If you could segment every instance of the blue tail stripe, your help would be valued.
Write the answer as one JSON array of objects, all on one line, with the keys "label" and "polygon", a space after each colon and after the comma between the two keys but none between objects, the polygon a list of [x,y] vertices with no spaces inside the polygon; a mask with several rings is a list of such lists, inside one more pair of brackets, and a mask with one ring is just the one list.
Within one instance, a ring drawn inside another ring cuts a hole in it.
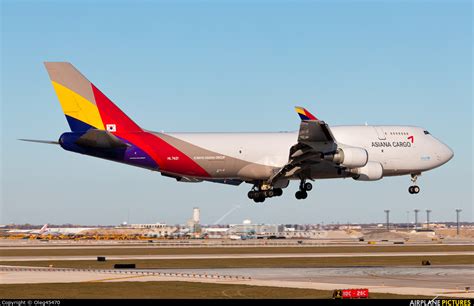
[{"label": "blue tail stripe", "polygon": [[71,129],[71,131],[75,132],[79,132],[86,131],[94,127],[88,124],[67,115],[65,115],[69,125]]}]

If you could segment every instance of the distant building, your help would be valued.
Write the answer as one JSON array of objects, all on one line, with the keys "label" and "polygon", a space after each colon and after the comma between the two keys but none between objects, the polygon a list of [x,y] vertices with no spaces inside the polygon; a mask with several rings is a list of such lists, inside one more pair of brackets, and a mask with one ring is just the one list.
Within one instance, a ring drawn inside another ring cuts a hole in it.
[{"label": "distant building", "polygon": [[200,209],[198,207],[194,207],[193,210],[193,217],[192,219],[195,224],[200,224]]},{"label": "distant building", "polygon": [[199,233],[201,232],[200,219],[200,210],[198,207],[194,207],[193,209],[193,213],[192,218],[187,221],[187,226],[189,229],[191,233]]},{"label": "distant building", "polygon": [[429,226],[425,223],[423,223],[422,226],[423,229],[428,229],[426,228],[434,229],[438,229],[447,228],[447,225],[443,223],[430,223]]},{"label": "distant building", "polygon": [[279,232],[279,228],[278,225],[255,224],[233,224],[235,225],[230,225],[229,231],[229,235],[275,235]]},{"label": "distant building", "polygon": [[160,229],[168,227],[168,225],[159,223],[151,224],[128,224],[124,222],[120,227],[122,228],[139,229]]},{"label": "distant building", "polygon": [[343,226],[339,226],[339,230],[360,230],[363,228],[359,225],[347,225]]},{"label": "distant building", "polygon": [[207,238],[214,239],[226,238],[228,236],[229,228],[221,228],[213,227],[211,228],[203,228],[202,230],[202,234],[206,236]]},{"label": "distant building", "polygon": [[171,226],[168,226],[164,227],[151,229],[146,233],[145,234],[146,237],[160,238],[161,237],[168,237],[174,235],[177,231],[178,230],[177,227]]}]

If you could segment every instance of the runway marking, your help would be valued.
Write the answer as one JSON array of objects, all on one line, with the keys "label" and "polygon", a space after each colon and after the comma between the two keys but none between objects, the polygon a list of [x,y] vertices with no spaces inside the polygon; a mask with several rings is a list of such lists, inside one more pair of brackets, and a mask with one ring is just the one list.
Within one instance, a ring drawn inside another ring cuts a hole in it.
[{"label": "runway marking", "polygon": [[[221,293],[226,297],[230,298],[239,297],[244,297],[242,298],[248,297],[242,293],[240,289],[228,289],[226,290],[222,290]],[[230,294],[227,294],[228,291]],[[231,294],[233,293],[235,293],[236,294]]]},{"label": "runway marking", "polygon": [[[375,272],[366,272],[366,274],[375,278],[387,279],[398,280],[402,280],[417,281],[421,280],[418,278],[411,278],[404,276],[396,277],[398,276],[387,274],[383,275],[379,275]],[[436,279],[430,278],[430,281],[433,282],[439,282],[443,283],[446,281],[442,279]],[[417,274],[417,276],[422,276],[419,274]]]},{"label": "runway marking", "polygon": [[113,277],[101,279],[95,280],[82,281],[85,283],[94,282],[104,282],[112,280],[130,279],[135,278],[139,278],[147,276],[151,276],[149,275],[130,275],[132,276],[116,277],[115,278]]},{"label": "runway marking", "polygon": [[232,298],[232,296],[227,294],[226,292],[230,290],[222,290],[221,292],[224,296],[228,298]]},{"label": "runway marking", "polygon": [[[474,255],[474,251],[459,251],[447,252],[443,251],[441,252],[384,252],[362,253],[277,253],[247,254],[193,254],[171,255],[113,255],[107,256],[107,260],[140,259],[161,259],[165,260],[169,259],[173,260],[188,259],[232,259],[236,258],[240,259],[247,258],[317,258],[352,257],[404,257],[427,256],[456,256],[461,255],[472,256]],[[40,261],[63,260],[96,260],[97,256],[84,255],[72,256],[66,255],[64,256],[0,256],[0,261]]]}]

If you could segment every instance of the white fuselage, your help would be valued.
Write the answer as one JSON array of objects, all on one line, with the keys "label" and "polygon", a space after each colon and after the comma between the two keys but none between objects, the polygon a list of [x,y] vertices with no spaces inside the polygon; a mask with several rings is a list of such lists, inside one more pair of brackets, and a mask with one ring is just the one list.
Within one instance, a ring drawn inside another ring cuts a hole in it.
[{"label": "white fuselage", "polygon": [[[420,173],[437,167],[452,159],[453,153],[450,148],[432,136],[423,128],[411,126],[333,126],[331,130],[339,146],[343,148],[347,146],[363,148],[368,152],[369,161],[379,162],[382,166],[384,176],[401,175],[413,173]],[[210,151],[252,163],[278,168],[282,167],[288,162],[290,148],[297,143],[298,132],[278,132],[276,133],[167,133],[169,135]],[[338,177],[330,175],[325,177]]]}]

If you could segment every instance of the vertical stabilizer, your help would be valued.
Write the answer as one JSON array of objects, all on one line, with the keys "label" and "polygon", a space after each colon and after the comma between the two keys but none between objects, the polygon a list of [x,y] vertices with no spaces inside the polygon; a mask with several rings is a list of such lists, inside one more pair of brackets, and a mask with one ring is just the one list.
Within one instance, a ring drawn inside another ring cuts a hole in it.
[{"label": "vertical stabilizer", "polygon": [[45,66],[47,70],[69,125],[72,132],[79,132],[86,131],[92,128],[102,130],[107,130],[112,133],[118,130],[129,132],[141,131],[141,128],[135,123],[110,100],[71,64],[67,62],[45,62]]}]

